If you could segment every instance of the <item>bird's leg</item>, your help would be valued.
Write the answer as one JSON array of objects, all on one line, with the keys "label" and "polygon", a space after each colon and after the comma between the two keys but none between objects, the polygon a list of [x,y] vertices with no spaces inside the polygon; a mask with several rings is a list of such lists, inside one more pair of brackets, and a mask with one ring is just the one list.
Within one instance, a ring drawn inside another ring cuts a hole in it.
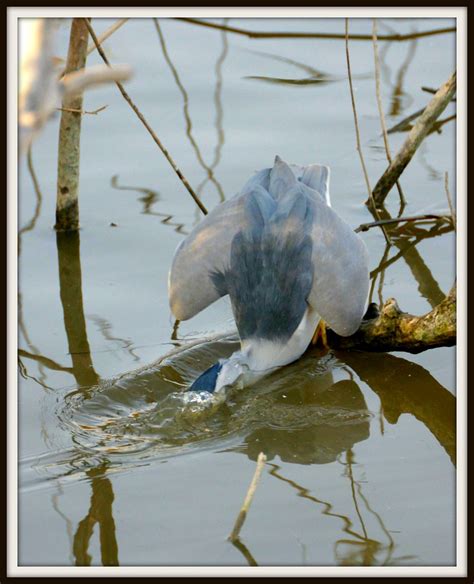
[{"label": "bird's leg", "polygon": [[315,332],[312,339],[312,344],[314,345],[318,344],[319,339],[321,339],[321,343],[322,345],[325,349],[329,349],[329,347],[327,343],[327,339],[326,326],[325,322],[321,319],[319,322]]}]

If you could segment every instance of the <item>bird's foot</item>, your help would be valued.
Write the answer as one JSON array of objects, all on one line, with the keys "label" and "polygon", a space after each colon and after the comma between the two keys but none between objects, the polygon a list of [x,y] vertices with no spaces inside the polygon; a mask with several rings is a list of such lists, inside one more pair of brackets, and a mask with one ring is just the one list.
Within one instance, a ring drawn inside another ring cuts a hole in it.
[{"label": "bird's foot", "polygon": [[327,338],[326,325],[322,318],[319,322],[315,332],[312,339],[312,345],[316,345],[320,342],[321,346],[328,350],[329,348],[327,342]]}]

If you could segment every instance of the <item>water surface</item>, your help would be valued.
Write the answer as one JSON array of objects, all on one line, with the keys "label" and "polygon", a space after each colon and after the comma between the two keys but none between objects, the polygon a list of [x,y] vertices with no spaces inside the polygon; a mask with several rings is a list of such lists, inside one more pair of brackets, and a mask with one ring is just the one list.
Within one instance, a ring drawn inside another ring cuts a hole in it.
[{"label": "water surface", "polygon": [[[86,94],[85,110],[108,106],[101,114],[84,116],[81,155],[80,233],[54,233],[58,118],[51,120],[32,148],[34,179],[25,157],[20,163],[19,428],[19,560],[21,565],[449,565],[455,564],[455,348],[442,348],[418,354],[310,351],[300,360],[247,389],[230,393],[225,403],[209,405],[183,398],[184,389],[207,367],[237,347],[229,302],[224,298],[192,320],[175,327],[167,302],[167,274],[175,248],[201,217],[200,212],[138,120],[113,86]],[[272,165],[275,154],[298,164],[320,162],[331,166],[331,195],[334,208],[354,227],[373,218],[363,203],[367,195],[357,154],[343,40],[252,39],[171,20],[132,19],[104,44],[112,62],[130,63],[136,72],[127,89],[209,209],[235,193],[255,170]],[[432,309],[449,290],[455,278],[455,237],[446,224],[398,230],[387,250],[382,233],[374,228],[362,235],[369,249],[375,303],[395,296],[403,310],[419,315]],[[389,128],[424,106],[430,97],[420,87],[439,87],[455,69],[455,37],[452,33],[403,42],[380,43],[383,100]],[[455,196],[455,123],[452,119],[427,138],[400,180],[408,203],[405,214],[445,210],[444,173],[449,172],[451,191]],[[374,89],[372,43],[352,41],[351,58],[363,146],[372,186],[386,167]],[[344,32],[342,19],[235,19],[228,24],[256,30]],[[258,453],[264,451],[268,460],[249,515],[236,546],[227,540],[253,474]],[[452,20],[402,19],[379,22],[379,34],[453,26]],[[58,55],[65,55],[70,21],[64,21],[58,32]],[[351,32],[371,33],[371,20],[353,19]],[[392,151],[400,146],[407,133],[390,134]],[[398,213],[396,190],[388,198],[387,212]],[[97,18],[93,23],[99,33],[112,21]],[[443,120],[455,114],[455,103],[444,112]],[[88,63],[101,62],[94,53]]]}]

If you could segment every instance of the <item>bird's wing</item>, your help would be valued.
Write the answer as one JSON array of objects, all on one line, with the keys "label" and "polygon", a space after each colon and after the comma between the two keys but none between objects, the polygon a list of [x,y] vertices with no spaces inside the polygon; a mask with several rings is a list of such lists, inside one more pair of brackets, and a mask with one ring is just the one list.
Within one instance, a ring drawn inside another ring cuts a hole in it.
[{"label": "bird's wing", "polygon": [[218,206],[210,212],[192,232],[178,247],[175,253],[169,275],[168,288],[170,308],[174,316],[179,320],[186,320],[192,317],[225,294],[215,286],[210,274],[217,270],[223,270],[229,261],[230,249],[232,239],[239,230],[243,219],[242,197],[238,196]]},{"label": "bird's wing", "polygon": [[257,173],[248,181],[239,194],[213,209],[178,247],[175,253],[169,275],[168,288],[170,309],[177,320],[187,320],[195,315],[221,297],[227,294],[226,290],[216,284],[213,274],[224,273],[230,262],[230,253],[232,241],[237,232],[242,231],[247,225],[247,215],[245,211],[245,202],[248,198],[249,193],[263,191],[262,185],[268,186],[270,169],[265,169]]},{"label": "bird's wing", "polygon": [[311,235],[313,247],[312,258],[314,269],[312,288],[307,301],[338,335],[349,336],[358,329],[365,310],[369,287],[368,254],[364,243],[348,224],[344,221],[328,206],[318,198],[313,197],[312,202],[314,208]]}]

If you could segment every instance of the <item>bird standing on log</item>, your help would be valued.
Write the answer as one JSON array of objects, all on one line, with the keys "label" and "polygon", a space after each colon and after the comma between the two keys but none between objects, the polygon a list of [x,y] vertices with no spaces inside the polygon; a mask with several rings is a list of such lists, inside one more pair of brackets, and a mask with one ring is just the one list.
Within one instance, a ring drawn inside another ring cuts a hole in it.
[{"label": "bird standing on log", "polygon": [[339,335],[348,337],[358,329],[365,311],[369,287],[368,254],[364,243],[346,222],[331,208],[329,192],[329,167],[317,164],[303,166],[288,164],[277,156],[273,167],[259,171],[246,183],[241,192],[215,207],[176,249],[169,276],[169,300],[173,315],[179,320],[188,320],[222,296],[229,295],[242,347],[227,359],[221,359],[197,379],[189,389],[196,391],[221,391],[231,385],[248,385],[267,374],[298,359],[316,336],[325,337],[325,323]]}]

